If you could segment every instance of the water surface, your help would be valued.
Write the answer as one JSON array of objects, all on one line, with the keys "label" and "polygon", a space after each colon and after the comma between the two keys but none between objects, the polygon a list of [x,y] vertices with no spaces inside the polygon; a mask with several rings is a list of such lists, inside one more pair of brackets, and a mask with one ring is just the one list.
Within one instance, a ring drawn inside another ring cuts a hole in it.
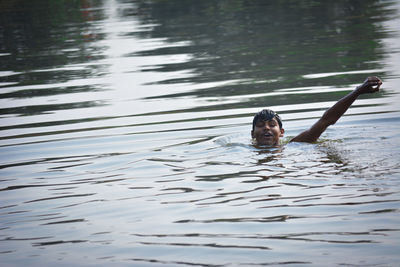
[{"label": "water surface", "polygon": [[[0,261],[2,266],[125,266],[397,266],[399,261],[400,205],[400,114],[398,89],[400,85],[399,1],[210,1],[122,1],[26,1],[8,0],[0,3],[0,242]],[[288,139],[310,126],[324,111],[370,75],[377,75],[383,79],[384,85],[379,93],[361,96],[338,123],[327,130],[317,144],[287,143]],[[250,138],[252,115],[264,107],[275,109],[283,118],[286,138],[280,148],[259,148],[252,145]]]}]

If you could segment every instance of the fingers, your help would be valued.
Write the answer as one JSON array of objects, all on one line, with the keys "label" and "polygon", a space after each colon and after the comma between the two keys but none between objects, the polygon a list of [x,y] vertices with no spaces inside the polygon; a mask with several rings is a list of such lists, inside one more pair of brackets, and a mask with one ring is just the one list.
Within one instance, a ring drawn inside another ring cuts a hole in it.
[{"label": "fingers", "polygon": [[374,76],[370,76],[359,86],[357,87],[357,91],[361,94],[370,93],[374,93],[378,91],[379,91],[380,87],[382,84],[382,82],[378,77]]},{"label": "fingers", "polygon": [[376,84],[380,82],[381,84],[381,80],[377,77],[375,76],[372,76],[368,77],[366,81],[370,84],[372,84],[376,83]]},{"label": "fingers", "polygon": [[366,85],[370,86],[373,90],[373,92],[374,92],[378,91],[381,85],[382,85],[382,82],[378,77],[374,76],[370,76],[372,77],[368,77],[366,81],[365,80]]}]

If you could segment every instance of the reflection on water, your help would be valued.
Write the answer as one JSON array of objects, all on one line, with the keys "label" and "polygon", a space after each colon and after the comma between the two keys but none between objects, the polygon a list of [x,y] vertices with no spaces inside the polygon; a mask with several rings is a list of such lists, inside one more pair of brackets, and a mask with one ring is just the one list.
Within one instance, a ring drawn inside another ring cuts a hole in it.
[{"label": "reflection on water", "polygon": [[[0,261],[6,266],[98,265],[171,266],[261,266],[265,265],[324,266],[394,266],[398,265],[399,232],[400,124],[397,89],[400,85],[399,60],[399,3],[395,1],[249,1],[245,0],[229,1],[174,1],[11,0],[0,2],[0,236]],[[385,82],[380,93],[361,97],[337,124],[326,131],[317,144],[286,143],[290,138],[309,126],[331,105],[369,75],[379,75]],[[252,115],[266,106],[278,111],[283,119],[286,135],[280,148],[261,148],[251,145],[250,132]]]}]

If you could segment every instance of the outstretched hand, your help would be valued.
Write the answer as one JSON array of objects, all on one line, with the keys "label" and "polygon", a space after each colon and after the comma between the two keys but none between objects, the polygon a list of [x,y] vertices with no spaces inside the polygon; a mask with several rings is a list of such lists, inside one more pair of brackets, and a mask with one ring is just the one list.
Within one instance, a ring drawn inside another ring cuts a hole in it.
[{"label": "outstretched hand", "polygon": [[380,86],[382,85],[382,81],[377,77],[375,76],[371,76],[366,79],[363,84],[359,85],[356,89],[359,94],[372,93],[379,91]]}]

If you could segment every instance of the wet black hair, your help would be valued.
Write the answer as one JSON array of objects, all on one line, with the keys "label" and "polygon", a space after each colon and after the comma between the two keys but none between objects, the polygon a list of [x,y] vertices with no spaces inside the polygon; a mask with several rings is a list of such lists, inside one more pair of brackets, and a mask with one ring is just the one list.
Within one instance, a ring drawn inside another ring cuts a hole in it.
[{"label": "wet black hair", "polygon": [[253,131],[258,120],[259,121],[268,121],[273,119],[274,118],[276,119],[278,123],[280,128],[282,129],[282,122],[280,116],[272,110],[268,109],[264,109],[257,113],[256,113],[253,119],[253,129],[252,127]]}]

